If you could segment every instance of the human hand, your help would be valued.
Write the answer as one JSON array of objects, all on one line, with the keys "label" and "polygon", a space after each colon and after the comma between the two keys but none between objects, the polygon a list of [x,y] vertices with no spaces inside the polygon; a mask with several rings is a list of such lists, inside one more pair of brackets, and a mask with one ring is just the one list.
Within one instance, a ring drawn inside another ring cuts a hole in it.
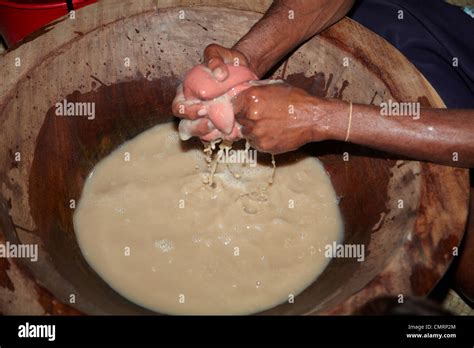
[{"label": "human hand", "polygon": [[[231,49],[215,44],[211,44],[206,47],[204,51],[204,65],[208,67],[212,72],[214,76],[217,81],[223,81],[228,78],[229,74],[228,67],[227,69],[228,64],[235,66],[242,66],[250,68],[250,65],[248,60],[243,53],[235,49]],[[255,73],[251,68],[250,70],[255,74]]]},{"label": "human hand", "polygon": [[[244,89],[249,87],[245,82],[258,79],[252,71],[246,67],[248,62],[243,55],[234,50],[227,49],[217,45],[209,45],[206,49],[204,54],[206,64],[196,66],[187,72],[183,84],[178,87],[177,93],[172,105],[174,115],[184,119],[180,124],[180,133],[182,140],[186,140],[193,136],[197,136],[206,141],[222,138],[228,140],[234,140],[240,137],[240,133],[235,121],[230,99]],[[225,63],[232,60],[234,64]]]},{"label": "human hand", "polygon": [[302,89],[279,83],[267,85],[251,87],[242,92],[234,98],[233,102],[236,121],[240,124],[243,137],[248,139],[253,147],[260,151],[275,154],[282,153],[294,150],[311,141],[319,141],[328,139],[329,122],[335,106],[331,101],[311,96]]}]

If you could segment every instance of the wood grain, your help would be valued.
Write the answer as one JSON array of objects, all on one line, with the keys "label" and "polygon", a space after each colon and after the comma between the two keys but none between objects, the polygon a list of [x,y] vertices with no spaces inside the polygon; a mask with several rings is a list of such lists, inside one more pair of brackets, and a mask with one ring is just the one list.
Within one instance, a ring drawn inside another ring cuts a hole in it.
[{"label": "wood grain", "polygon": [[[198,62],[204,46],[213,42],[230,46],[241,37],[269,6],[270,1],[219,1],[217,6],[215,1],[121,1],[104,1],[79,10],[75,19],[62,18],[2,57],[0,61],[0,127],[5,130],[0,139],[0,237],[14,242],[39,243],[41,260],[35,264],[16,259],[3,259],[0,263],[0,311],[5,314],[29,313],[34,314],[141,314],[149,312],[127,301],[110,289],[87,265],[79,252],[72,227],[69,199],[79,199],[83,182],[93,165],[121,143],[153,125],[170,119],[170,103],[174,95],[174,89],[187,69]],[[295,304],[284,304],[266,312],[268,314],[351,313],[371,299],[381,295],[425,296],[443,275],[452,260],[452,249],[461,240],[467,215],[468,175],[466,170],[395,158],[387,154],[347,144],[329,142],[307,146],[303,149],[322,159],[339,196],[346,227],[346,242],[364,244],[369,252],[365,263],[336,258],[316,282],[296,298]],[[385,100],[422,101],[425,106],[444,107],[442,100],[416,68],[384,40],[349,19],[344,19],[321,35],[310,40],[274,71],[274,76],[284,78],[314,94],[376,105]],[[96,102],[96,117],[94,121],[54,116],[54,104],[65,98],[70,101]],[[401,198],[405,203],[403,209],[398,209],[395,204]],[[343,152],[349,152],[350,162],[343,161]],[[342,66],[343,58],[349,58],[350,67]],[[21,162],[14,161],[16,151],[21,153]],[[21,67],[14,67],[16,57],[21,59]],[[70,294],[75,294],[76,303],[69,303]],[[184,10],[185,19],[179,20],[179,10]],[[130,58],[130,66],[124,66],[124,58]]]}]

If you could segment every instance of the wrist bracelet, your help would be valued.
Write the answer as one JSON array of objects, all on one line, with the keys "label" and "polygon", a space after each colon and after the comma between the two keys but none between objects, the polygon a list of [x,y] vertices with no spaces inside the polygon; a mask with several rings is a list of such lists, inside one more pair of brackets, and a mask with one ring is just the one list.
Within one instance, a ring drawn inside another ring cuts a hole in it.
[{"label": "wrist bracelet", "polygon": [[347,130],[345,140],[345,142],[347,142],[349,138],[350,134],[351,125],[352,119],[352,101],[350,101],[349,110],[349,117]]}]

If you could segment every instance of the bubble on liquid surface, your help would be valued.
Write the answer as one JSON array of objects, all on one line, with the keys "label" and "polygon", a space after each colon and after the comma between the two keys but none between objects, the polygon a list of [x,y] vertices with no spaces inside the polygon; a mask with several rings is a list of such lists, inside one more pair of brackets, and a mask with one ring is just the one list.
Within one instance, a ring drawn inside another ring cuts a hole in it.
[{"label": "bubble on liquid surface", "polygon": [[155,247],[165,253],[168,252],[172,251],[175,247],[174,248],[174,243],[171,241],[166,239],[163,239],[155,241]]}]

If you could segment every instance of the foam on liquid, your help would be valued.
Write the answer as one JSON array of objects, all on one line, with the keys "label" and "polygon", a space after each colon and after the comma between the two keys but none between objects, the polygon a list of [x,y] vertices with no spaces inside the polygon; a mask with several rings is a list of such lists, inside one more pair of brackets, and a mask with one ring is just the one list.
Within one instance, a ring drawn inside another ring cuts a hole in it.
[{"label": "foam on liquid", "polygon": [[324,255],[325,245],[342,241],[343,228],[335,192],[323,167],[317,159],[310,157],[301,157],[279,166],[272,185],[267,184],[273,170],[271,163],[251,167],[247,164],[219,164],[213,177],[213,185],[204,184],[209,174],[205,155],[199,143],[194,147],[181,143],[173,123],[154,127],[124,144],[98,163],[85,184],[81,199],[74,215],[74,226],[79,245],[84,256],[93,269],[114,289],[129,300],[154,311],[172,314],[250,314],[271,308],[298,294],[314,281],[330,261]]}]

